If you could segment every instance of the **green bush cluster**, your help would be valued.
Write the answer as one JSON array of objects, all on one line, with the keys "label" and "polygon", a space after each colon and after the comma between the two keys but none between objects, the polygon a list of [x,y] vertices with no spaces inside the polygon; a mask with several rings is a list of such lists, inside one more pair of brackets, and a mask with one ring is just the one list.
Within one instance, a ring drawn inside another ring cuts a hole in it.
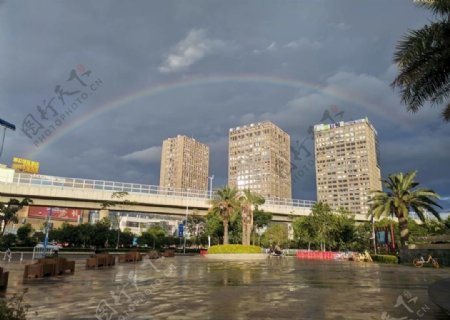
[{"label": "green bush cluster", "polygon": [[262,251],[261,247],[252,245],[251,245],[230,244],[226,245],[219,245],[211,246],[208,250],[208,254],[222,254],[241,253],[261,253]]},{"label": "green bush cluster", "polygon": [[374,262],[384,263],[393,264],[398,264],[399,262],[398,257],[393,255],[371,255],[372,258]]}]

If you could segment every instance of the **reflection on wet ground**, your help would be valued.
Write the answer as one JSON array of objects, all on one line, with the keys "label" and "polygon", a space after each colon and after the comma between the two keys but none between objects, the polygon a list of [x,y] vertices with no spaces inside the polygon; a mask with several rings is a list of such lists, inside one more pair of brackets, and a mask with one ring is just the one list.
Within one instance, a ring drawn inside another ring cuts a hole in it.
[{"label": "reflection on wet ground", "polygon": [[76,274],[57,277],[22,281],[23,265],[2,263],[4,267],[11,272],[8,295],[29,287],[25,300],[31,305],[29,319],[384,319],[448,319],[428,298],[427,287],[434,281],[450,276],[448,269],[418,269],[411,267],[349,262],[321,261],[304,261],[293,258],[270,259],[263,261],[240,262],[211,260],[201,257],[178,257],[154,261],[146,260],[136,264],[121,264],[111,268],[96,270],[84,270],[84,260],[77,260]]}]

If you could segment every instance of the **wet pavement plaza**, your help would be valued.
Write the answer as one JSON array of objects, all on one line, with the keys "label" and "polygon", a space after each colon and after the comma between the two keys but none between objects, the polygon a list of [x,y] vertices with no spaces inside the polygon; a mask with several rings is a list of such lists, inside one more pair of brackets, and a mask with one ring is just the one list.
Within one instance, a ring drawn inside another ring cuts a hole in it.
[{"label": "wet pavement plaza", "polygon": [[7,297],[28,287],[24,300],[30,304],[29,319],[227,319],[424,319],[449,319],[429,300],[427,292],[428,285],[439,279],[450,277],[450,269],[415,268],[406,266],[336,261],[306,261],[291,257],[248,262],[238,261],[217,261],[198,256],[177,257],[122,264],[97,270],[85,270],[84,259],[77,258],[75,274],[41,279],[22,280],[23,264],[2,262],[0,266],[11,272]]}]

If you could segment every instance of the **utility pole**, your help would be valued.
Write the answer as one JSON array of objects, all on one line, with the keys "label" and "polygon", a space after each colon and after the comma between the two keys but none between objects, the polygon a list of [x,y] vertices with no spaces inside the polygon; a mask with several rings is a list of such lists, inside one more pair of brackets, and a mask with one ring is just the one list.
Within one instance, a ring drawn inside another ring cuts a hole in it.
[{"label": "utility pole", "polygon": [[372,234],[373,244],[374,254],[377,254],[376,239],[375,227],[374,220],[374,216],[372,212],[371,216],[372,230]]}]

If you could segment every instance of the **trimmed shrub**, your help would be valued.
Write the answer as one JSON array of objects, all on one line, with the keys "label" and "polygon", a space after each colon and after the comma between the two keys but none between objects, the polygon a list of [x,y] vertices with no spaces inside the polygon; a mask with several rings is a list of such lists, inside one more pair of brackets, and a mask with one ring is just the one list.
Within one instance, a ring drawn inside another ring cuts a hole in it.
[{"label": "trimmed shrub", "polygon": [[393,264],[398,264],[399,262],[398,257],[393,255],[371,255],[372,258],[374,262],[384,263]]},{"label": "trimmed shrub", "polygon": [[262,252],[262,248],[258,246],[251,245],[229,244],[227,245],[219,245],[211,246],[208,250],[208,254],[223,254],[242,253],[246,253],[244,254],[253,253],[260,253]]}]

